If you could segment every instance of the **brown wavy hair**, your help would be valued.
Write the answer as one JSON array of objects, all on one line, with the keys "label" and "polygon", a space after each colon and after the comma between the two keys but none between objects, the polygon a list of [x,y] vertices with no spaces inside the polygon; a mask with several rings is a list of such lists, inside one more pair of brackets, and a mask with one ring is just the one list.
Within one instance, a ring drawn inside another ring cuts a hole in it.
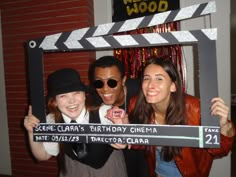
[{"label": "brown wavy hair", "polygon": [[[151,64],[154,64],[162,67],[169,76],[174,83],[176,87],[176,92],[172,92],[170,98],[168,108],[167,106],[165,121],[167,125],[186,125],[186,116],[185,101],[183,89],[181,79],[179,73],[177,69],[170,59],[157,58],[153,58],[153,59],[148,60],[145,66],[144,71],[147,66]],[[136,101],[134,109],[130,112],[129,117],[131,123],[144,124],[150,124],[154,123],[154,110],[151,104],[147,103],[147,102],[144,95],[142,90],[140,90],[140,92]],[[165,161],[169,161],[173,159],[175,156],[181,156],[181,147],[171,147],[166,146],[162,147],[162,157]]]}]

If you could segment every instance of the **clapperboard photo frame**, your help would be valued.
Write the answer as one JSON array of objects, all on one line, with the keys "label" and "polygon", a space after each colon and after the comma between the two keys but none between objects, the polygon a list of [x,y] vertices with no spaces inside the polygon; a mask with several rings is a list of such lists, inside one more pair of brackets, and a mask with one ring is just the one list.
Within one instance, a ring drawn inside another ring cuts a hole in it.
[{"label": "clapperboard photo frame", "polygon": [[[63,142],[109,143],[139,144],[146,145],[184,146],[206,148],[216,148],[220,147],[220,133],[219,120],[210,114],[209,105],[211,98],[218,96],[217,74],[216,49],[217,29],[214,28],[188,31],[176,31],[164,33],[149,33],[129,35],[119,35],[119,32],[123,32],[145,27],[149,27],[170,22],[178,21],[207,15],[216,12],[216,3],[212,1],[175,10],[137,18],[119,22],[104,24],[88,28],[83,28],[68,32],[59,33],[28,41],[27,46],[31,104],[33,109],[33,114],[42,121],[34,130],[34,141]],[[198,45],[200,94],[201,112],[201,126],[165,125],[138,125],[134,124],[118,125],[86,124],[46,124],[46,118],[43,75],[43,54],[49,52],[66,52],[90,50],[107,50],[117,48],[123,48],[142,47],[157,46],[178,45],[176,44],[187,45]]]}]

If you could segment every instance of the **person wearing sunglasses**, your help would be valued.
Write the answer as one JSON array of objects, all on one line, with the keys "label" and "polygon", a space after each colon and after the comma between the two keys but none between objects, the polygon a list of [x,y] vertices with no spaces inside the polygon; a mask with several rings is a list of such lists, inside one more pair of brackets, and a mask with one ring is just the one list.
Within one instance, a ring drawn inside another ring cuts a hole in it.
[{"label": "person wearing sunglasses", "polygon": [[113,56],[103,56],[91,64],[89,70],[89,77],[90,85],[91,89],[98,95],[93,95],[95,99],[92,102],[99,106],[102,104],[110,105],[114,106],[118,106],[124,109],[125,110],[127,110],[128,104],[129,101],[131,97],[138,94],[140,87],[141,82],[140,79],[127,79],[125,72],[124,65],[120,60]]},{"label": "person wearing sunglasses", "polygon": [[[138,94],[141,84],[141,79],[127,79],[125,73],[125,69],[123,64],[120,60],[113,56],[104,56],[92,63],[89,69],[89,76],[90,86],[95,93],[93,96],[94,101],[90,101],[93,103],[96,103],[95,106],[101,106],[108,105],[124,109],[126,113],[130,98]],[[145,156],[144,151],[140,150],[123,150],[128,174],[129,177],[148,177],[148,168],[147,164],[145,160]]]},{"label": "person wearing sunglasses", "polygon": [[[114,149],[113,147],[117,148],[116,144],[99,144],[93,143],[89,144],[83,143],[66,143],[44,142],[33,142],[33,127],[37,126],[40,120],[32,114],[32,109],[30,105],[28,113],[24,120],[24,125],[28,133],[31,150],[35,158],[40,161],[48,160],[53,156],[57,156],[60,170],[59,177],[127,177],[127,172],[124,160],[123,153],[119,150]],[[88,88],[81,82],[79,73],[75,70],[70,68],[64,68],[51,73],[48,77],[47,82],[48,92],[47,96],[48,108],[49,113],[46,118],[48,123],[77,123],[81,124],[88,123],[112,124],[109,120],[105,118],[106,112],[110,107],[106,106],[95,110],[91,110],[89,105],[86,101],[86,96],[88,94]]]}]

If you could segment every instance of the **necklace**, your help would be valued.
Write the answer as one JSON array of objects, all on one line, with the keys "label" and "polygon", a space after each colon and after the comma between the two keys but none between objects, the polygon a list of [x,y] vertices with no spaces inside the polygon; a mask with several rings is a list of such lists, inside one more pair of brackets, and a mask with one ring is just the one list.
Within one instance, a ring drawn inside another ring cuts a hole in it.
[{"label": "necklace", "polygon": [[125,87],[125,85],[123,89],[124,91],[124,98],[125,106],[124,104],[125,109],[125,113],[127,110],[127,92],[126,94],[127,91]]},{"label": "necklace", "polygon": [[112,105],[114,106],[115,105],[119,107],[120,108],[125,110],[126,113],[127,109],[127,98],[126,89],[127,88],[123,87],[124,99],[124,105],[123,102],[123,98],[121,104],[119,103],[120,104],[117,103]]}]

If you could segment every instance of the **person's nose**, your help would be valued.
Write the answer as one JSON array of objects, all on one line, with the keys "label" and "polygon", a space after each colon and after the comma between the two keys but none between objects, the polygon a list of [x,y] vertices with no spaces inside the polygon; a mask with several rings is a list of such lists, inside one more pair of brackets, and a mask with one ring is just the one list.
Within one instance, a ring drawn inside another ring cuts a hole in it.
[{"label": "person's nose", "polygon": [[71,95],[70,95],[68,99],[69,99],[69,103],[74,103],[75,101],[75,96]]},{"label": "person's nose", "polygon": [[148,83],[148,88],[155,88],[156,84],[153,79],[150,79]]},{"label": "person's nose", "polygon": [[110,88],[107,83],[108,82],[104,82],[103,90],[108,90]]}]

